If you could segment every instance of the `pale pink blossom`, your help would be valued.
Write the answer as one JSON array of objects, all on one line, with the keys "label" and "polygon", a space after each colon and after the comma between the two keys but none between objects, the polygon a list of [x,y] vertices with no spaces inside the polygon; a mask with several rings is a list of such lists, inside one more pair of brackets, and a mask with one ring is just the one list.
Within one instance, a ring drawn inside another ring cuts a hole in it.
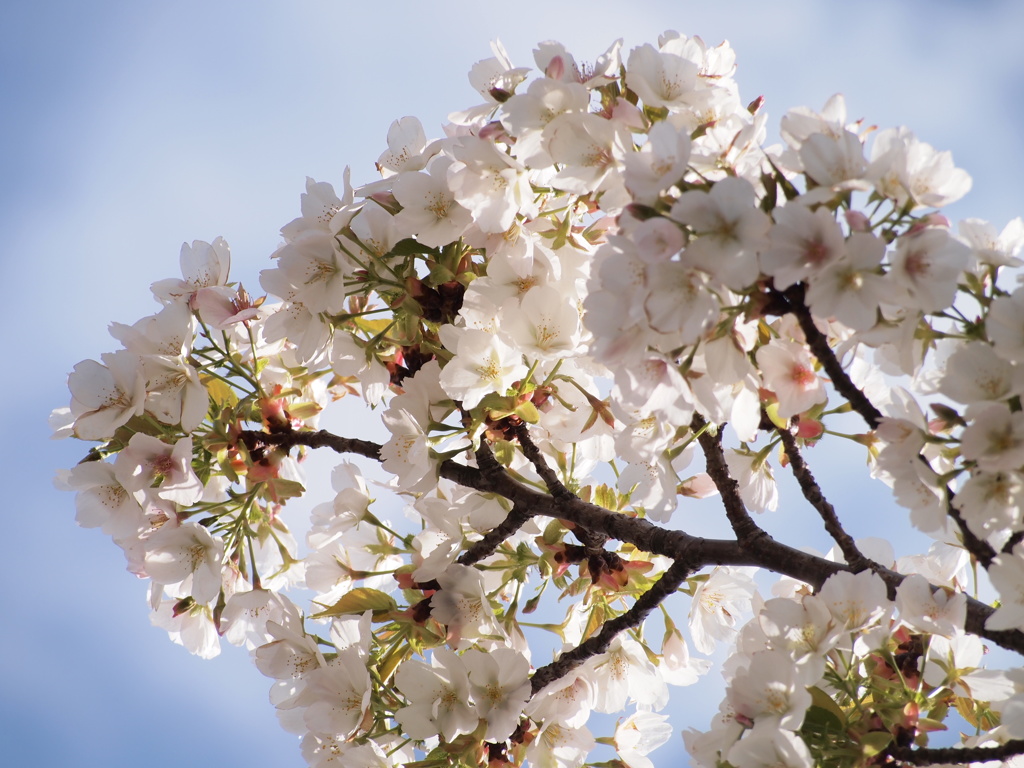
[{"label": "pale pink blossom", "polygon": [[758,349],[755,355],[767,388],[774,392],[779,402],[778,414],[782,419],[787,419],[827,400],[827,394],[822,380],[815,371],[810,353],[804,346],[795,342],[776,339]]},{"label": "pale pink blossom", "polygon": [[72,395],[70,410],[74,420],[74,435],[82,440],[103,440],[112,436],[117,428],[144,412],[146,391],[138,356],[125,351],[102,354],[103,364],[88,359],[77,364],[68,378],[68,386]]},{"label": "pale pink blossom", "polygon": [[157,584],[176,585],[191,577],[190,594],[197,602],[207,604],[214,600],[221,591],[224,542],[213,536],[203,526],[190,522],[186,522],[179,525],[166,524],[150,536],[146,543],[145,565],[148,574]]},{"label": "pale pink blossom", "polygon": [[966,618],[967,603],[966,594],[956,593],[939,588],[933,588],[921,575],[913,574],[903,580],[896,591],[896,604],[900,617],[900,621],[916,632],[949,637],[963,629]]},{"label": "pale pink blossom", "polygon": [[127,446],[119,453],[114,465],[115,475],[124,488],[139,495],[157,485],[154,494],[160,498],[186,506],[196,503],[203,496],[203,484],[192,468],[193,445],[191,437],[180,438],[173,446],[144,433],[135,433],[131,438]]},{"label": "pale pink blossom", "polygon": [[683,262],[699,268],[734,290],[743,290],[756,278],[758,271],[757,255],[765,246],[770,223],[765,213],[756,207],[754,187],[742,178],[727,178],[714,184],[708,192],[697,190],[684,192],[672,206],[671,218],[690,227],[696,235],[683,252]]}]

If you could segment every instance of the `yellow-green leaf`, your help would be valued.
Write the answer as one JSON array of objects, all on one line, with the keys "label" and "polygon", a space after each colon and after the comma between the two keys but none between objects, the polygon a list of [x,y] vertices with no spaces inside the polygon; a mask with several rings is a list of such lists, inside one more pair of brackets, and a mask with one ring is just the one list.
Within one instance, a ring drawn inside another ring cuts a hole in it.
[{"label": "yellow-green leaf", "polygon": [[373,611],[373,619],[379,619],[397,608],[397,602],[388,594],[372,588],[356,588],[347,593],[333,605],[322,611],[310,617],[314,619],[326,618],[363,613],[368,610]]},{"label": "yellow-green leaf", "polygon": [[879,754],[888,747],[892,740],[892,734],[887,731],[873,731],[862,735],[861,740],[862,754],[867,757],[872,757]]},{"label": "yellow-green leaf", "polygon": [[202,377],[201,381],[206,388],[210,397],[218,408],[223,408],[224,406],[233,407],[238,403],[238,398],[232,387],[220,379],[213,377]]}]

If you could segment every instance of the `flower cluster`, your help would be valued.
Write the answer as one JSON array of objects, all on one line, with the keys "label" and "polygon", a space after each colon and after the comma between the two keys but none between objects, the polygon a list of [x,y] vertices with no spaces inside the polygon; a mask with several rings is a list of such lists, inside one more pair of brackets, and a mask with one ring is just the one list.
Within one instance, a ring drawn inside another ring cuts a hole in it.
[{"label": "flower cluster", "polygon": [[[600,748],[614,750],[614,766],[649,768],[648,754],[669,739],[669,686],[692,685],[711,663],[691,655],[730,645],[725,700],[709,731],[684,734],[695,765],[895,765],[901,760],[963,763],[1024,752],[1024,681],[1019,669],[981,669],[982,639],[1024,653],[1024,289],[1010,285],[1024,241],[1024,223],[950,222],[936,210],[968,192],[969,176],[905,128],[878,130],[848,118],[842,97],[782,117],[780,145],[768,146],[763,100],[740,100],[733,49],[670,32],[626,53],[618,41],[593,63],[580,63],[558,43],[544,42],[533,52],[538,72],[514,66],[500,45],[469,73],[481,103],[451,115],[442,138],[429,140],[415,117],[394,122],[373,183],[341,189],[310,179],[255,298],[230,279],[230,253],[223,239],[182,246],[180,278],[153,284],[160,311],[131,325],[111,326],[121,349],[74,366],[70,406],[52,417],[57,433],[98,444],[61,481],[77,493],[78,523],[101,528],[123,549],[131,572],[150,579],[152,619],[194,654],[214,656],[222,638],[251,650],[284,726],[299,735],[311,766],[583,766]],[[904,557],[849,536],[804,461],[804,448],[846,437],[865,445],[872,470],[934,544],[927,554]],[[406,512],[399,524],[380,513],[360,466],[345,461],[333,472],[334,500],[312,507],[302,549],[283,520],[306,494],[298,459],[314,448],[356,454],[379,464],[390,498]],[[772,540],[750,513],[774,513],[780,494],[771,460],[788,467],[837,548],[826,558]],[[381,445],[319,429],[321,412],[358,398],[379,411],[390,438]],[[723,510],[735,539],[709,541],[680,530],[682,503]],[[952,706],[978,730],[960,750],[927,746]],[[964,594],[980,571],[1000,598],[995,609]],[[592,713],[624,714],[612,735],[595,737],[587,725]],[[782,576],[766,600],[753,576],[757,568]],[[314,595],[306,612],[286,595],[300,588]],[[846,434],[853,411],[865,431]]]}]

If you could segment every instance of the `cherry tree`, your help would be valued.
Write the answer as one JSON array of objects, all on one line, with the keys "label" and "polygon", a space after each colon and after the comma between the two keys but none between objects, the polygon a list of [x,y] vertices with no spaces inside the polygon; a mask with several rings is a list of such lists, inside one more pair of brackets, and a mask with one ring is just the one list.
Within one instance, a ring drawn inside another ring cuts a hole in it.
[{"label": "cherry tree", "polygon": [[[157,313],[110,330],[121,348],[73,367],[70,404],[51,417],[56,433],[94,443],[81,463],[62,474],[82,526],[99,527],[122,548],[131,573],[149,579],[151,620],[192,653],[209,659],[227,642],[250,650],[284,728],[297,734],[310,766],[652,766],[651,753],[683,729],[664,714],[674,688],[692,685],[712,667],[707,656],[726,648],[724,699],[714,717],[681,732],[694,766],[856,766],[1013,763],[1024,745],[1024,640],[1024,288],[1017,288],[1024,223],[950,222],[938,210],[969,192],[969,175],[905,127],[878,129],[849,118],[842,95],[781,117],[782,144],[767,145],[768,118],[761,99],[740,100],[733,49],[667,31],[657,42],[625,50],[619,40],[594,62],[578,62],[557,42],[540,43],[533,68],[515,67],[499,44],[469,72],[478,103],[451,115],[441,137],[430,140],[417,118],[394,121],[373,180],[336,187],[310,179],[256,295],[230,280],[230,248],[222,238],[183,245],[180,276],[153,284]],[[842,521],[857,510],[829,500],[807,461],[850,439],[862,446],[866,483],[884,483],[916,529],[931,538],[927,552],[900,557],[883,538],[855,541]],[[783,503],[813,508],[832,549],[815,553],[772,538],[762,525]],[[381,444],[319,425],[330,410],[358,406],[377,412],[390,438]],[[301,460],[313,451],[338,453],[333,498],[318,504],[306,496]],[[688,532],[685,516],[722,517],[729,535],[710,539]],[[779,494],[779,473],[792,474],[798,494]]]}]

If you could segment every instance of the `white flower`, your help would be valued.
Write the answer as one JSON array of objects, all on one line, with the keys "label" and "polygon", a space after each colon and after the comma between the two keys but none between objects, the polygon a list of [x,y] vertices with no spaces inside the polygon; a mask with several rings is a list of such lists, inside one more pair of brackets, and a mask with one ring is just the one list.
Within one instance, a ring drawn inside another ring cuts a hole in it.
[{"label": "white flower", "polygon": [[551,184],[559,189],[578,194],[584,194],[605,189],[605,181],[612,173],[619,184],[617,171],[621,168],[630,142],[624,130],[614,122],[592,113],[567,112],[555,117],[544,130],[545,148],[553,160],[563,166],[552,179]]},{"label": "white flower", "polygon": [[112,436],[117,428],[129,421],[133,416],[141,415],[145,408],[145,382],[140,368],[138,356],[125,351],[102,354],[103,365],[91,359],[78,363],[68,378],[68,386],[72,394],[71,414],[74,418],[74,435],[85,440],[103,440]]},{"label": "white flower", "polygon": [[399,666],[395,676],[395,684],[406,697],[408,704],[396,712],[395,717],[408,736],[414,739],[428,739],[439,735],[447,742],[461,734],[474,732],[479,721],[479,715],[471,700],[468,673],[461,658],[447,648],[434,649],[429,665],[417,659],[407,660]]},{"label": "white flower", "polygon": [[1024,548],[1019,544],[1011,554],[1001,554],[996,557],[988,570],[989,577],[999,593],[1000,605],[993,615],[988,618],[985,627],[990,630],[1024,629],[1024,556]]},{"label": "white flower", "polygon": [[571,727],[559,722],[545,720],[541,729],[534,740],[527,746],[526,755],[529,765],[538,768],[579,768],[586,760],[587,756],[596,743],[589,729],[582,725]]},{"label": "white flower", "polygon": [[916,207],[940,207],[957,201],[971,189],[971,178],[965,171],[954,166],[950,152],[938,152],[929,144],[919,141],[909,129],[902,127],[882,130],[875,135],[871,153],[871,164],[866,175],[874,182],[878,192],[893,199],[900,208],[909,203]]},{"label": "white flower", "polygon": [[644,315],[651,329],[671,340],[664,346],[696,344],[719,318],[719,303],[710,287],[706,272],[677,261],[667,261],[649,266],[645,281],[649,289],[643,301]]},{"label": "white flower", "polygon": [[717,641],[728,641],[734,636],[736,623],[741,614],[749,610],[753,598],[757,590],[752,578],[744,570],[730,567],[716,567],[708,578],[694,590],[689,617],[689,626],[694,645],[701,653],[709,654],[713,652]]},{"label": "white flower", "polygon": [[200,602],[194,602],[181,609],[179,601],[162,600],[150,616],[153,625],[165,629],[173,642],[182,646],[191,653],[205,659],[210,659],[219,655],[221,649],[217,629],[213,621],[210,607]]},{"label": "white flower", "polygon": [[909,305],[920,309],[925,312],[939,312],[952,304],[960,274],[968,265],[970,250],[962,243],[955,239],[944,228],[930,227],[918,232],[901,236],[897,239],[895,252],[892,257],[890,274],[897,284],[906,290],[909,296]]},{"label": "white flower", "polygon": [[1024,372],[996,354],[991,345],[978,341],[970,341],[958,345],[947,359],[944,372],[938,386],[939,392],[959,402],[967,404],[1007,399],[1024,389]]},{"label": "white flower", "polygon": [[633,713],[623,721],[617,724],[614,736],[614,744],[620,758],[628,768],[653,768],[653,762],[645,756],[662,745],[672,737],[674,730],[668,720],[667,716],[641,710]]},{"label": "white flower", "polygon": [[988,336],[998,354],[1005,359],[1014,363],[1024,362],[1024,288],[1018,288],[1009,296],[998,296],[992,301],[985,325]]},{"label": "white flower", "polygon": [[940,588],[933,590],[924,577],[913,573],[902,581],[896,591],[896,604],[900,614],[900,620],[914,631],[929,634],[936,634],[949,637],[964,629],[967,607],[966,596],[962,593],[951,593]]},{"label": "white flower", "polygon": [[234,645],[244,645],[247,649],[252,650],[272,641],[273,637],[267,630],[268,621],[286,621],[286,614],[298,612],[286,597],[276,592],[260,588],[235,593],[227,599],[221,619],[224,638]]},{"label": "white flower", "polygon": [[137,536],[148,527],[140,504],[134,497],[116,478],[113,465],[106,462],[82,462],[70,470],[65,481],[68,489],[78,491],[75,502],[77,511],[76,522],[83,527],[101,527],[104,533],[111,536],[116,540]]},{"label": "white flower", "polygon": [[590,659],[587,664],[595,694],[594,709],[599,712],[611,713],[621,711],[628,701],[636,702],[639,707],[646,709],[660,710],[667,704],[669,695],[666,683],[662,678],[657,667],[651,662],[640,643],[627,633],[621,633],[614,638],[605,654]]},{"label": "white flower", "polygon": [[953,506],[959,510],[968,526],[974,534],[987,540],[995,547],[1000,547],[1020,525],[1024,511],[1024,479],[1019,472],[1008,471],[975,471],[964,483],[953,500]]},{"label": "white flower", "polygon": [[970,411],[973,417],[961,436],[961,455],[966,459],[976,461],[980,468],[990,472],[1015,470],[1024,465],[1024,412],[1011,412],[1009,407],[1003,403],[986,403]]},{"label": "white flower", "polygon": [[879,266],[886,252],[886,246],[883,240],[870,233],[854,232],[846,242],[845,254],[810,277],[806,296],[808,304],[815,314],[822,317],[834,317],[851,329],[863,331],[872,328],[877,322],[879,304],[896,302],[900,293],[893,282],[880,273]]},{"label": "white flower", "polygon": [[685,639],[680,631],[674,629],[667,632],[661,650],[658,670],[662,678],[670,685],[686,686],[693,684],[710,669],[711,664],[709,660],[691,658]]},{"label": "white flower", "polygon": [[220,539],[212,536],[204,527],[192,522],[186,522],[179,525],[166,524],[155,532],[146,542],[145,564],[148,575],[157,583],[170,586],[178,584],[191,577],[191,596],[199,603],[207,604],[214,600],[221,591],[224,544]]},{"label": "white flower", "polygon": [[187,507],[199,501],[205,488],[192,468],[193,445],[191,437],[183,437],[172,446],[155,437],[140,432],[131,436],[127,446],[119,453],[114,465],[115,475],[124,488],[136,494],[136,498],[142,498],[146,492],[156,484],[155,496]]},{"label": "white flower", "polygon": [[443,326],[440,331],[441,342],[455,354],[441,372],[440,381],[445,392],[454,400],[461,400],[464,408],[472,410],[489,392],[504,395],[511,385],[526,374],[528,370],[522,361],[522,352],[508,345],[495,335],[479,329],[457,329],[452,326]]},{"label": "white flower", "polygon": [[545,78],[532,81],[524,94],[516,94],[503,105],[501,120],[507,131],[517,139],[511,150],[518,160],[532,168],[542,168],[553,164],[543,145],[543,130],[556,116],[569,112],[585,112],[589,102],[588,90],[579,83],[567,83]]},{"label": "white flower", "polygon": [[757,252],[764,247],[770,223],[766,214],[756,207],[754,187],[747,180],[730,177],[715,183],[708,192],[694,190],[683,193],[673,205],[670,214],[671,218],[689,226],[697,235],[683,252],[683,262],[698,267],[733,290],[744,290],[758,275]]},{"label": "white flower", "polygon": [[819,185],[835,188],[861,188],[868,186],[863,182],[856,183],[864,177],[868,166],[864,154],[863,142],[857,134],[849,130],[843,130],[836,133],[814,133],[805,139],[799,149],[800,161],[807,176]]},{"label": "white flower", "polygon": [[687,105],[687,100],[695,89],[699,68],[697,63],[681,55],[681,39],[670,41],[661,51],[648,44],[635,48],[630,52],[626,66],[628,87],[636,93],[646,106],[679,108]]},{"label": "white flower", "polygon": [[312,229],[330,233],[337,220],[348,218],[348,214],[341,216],[337,215],[352,205],[353,193],[349,184],[349,169],[346,167],[344,176],[345,188],[343,200],[339,198],[331,184],[324,182],[317,182],[310,177],[306,178],[306,190],[300,197],[301,216],[293,220],[281,228],[281,234],[286,242],[291,242],[297,239],[304,233]]},{"label": "white flower", "polygon": [[822,379],[815,373],[811,356],[805,346],[792,341],[776,339],[758,349],[755,355],[767,388],[774,392],[779,402],[778,414],[782,419],[787,419],[827,400],[827,394]]},{"label": "white flower", "polygon": [[994,226],[989,222],[973,218],[960,221],[958,227],[960,235],[972,249],[974,257],[979,265],[1002,266],[1020,266],[1024,263],[1018,257],[1024,245],[1024,220],[1018,217],[1009,222],[1001,232],[997,233]]},{"label": "white flower", "polygon": [[483,575],[477,569],[454,563],[436,578],[441,587],[431,598],[431,617],[447,627],[449,643],[454,647],[466,641],[484,637],[499,636],[503,634],[484,589]]},{"label": "white flower", "polygon": [[448,185],[448,169],[453,161],[446,157],[437,157],[430,163],[427,173],[406,171],[396,175],[392,190],[394,196],[402,206],[402,210],[394,217],[394,225],[405,236],[415,236],[418,241],[430,247],[440,247],[458,239],[472,222],[472,217],[469,211],[457,202]]},{"label": "white flower", "polygon": [[1009,698],[1015,693],[1015,685],[1003,670],[983,668],[983,657],[987,650],[979,636],[957,632],[948,637],[936,634],[930,638],[926,660],[922,674],[924,681],[933,687],[948,686],[958,696],[989,702],[999,702]]},{"label": "white flower", "polygon": [[337,656],[328,663],[311,670],[304,677],[305,687],[296,699],[295,705],[305,707],[303,718],[306,725],[312,732],[323,736],[347,739],[357,732],[369,709],[371,692],[370,676],[362,658],[356,648],[346,648],[338,652]]},{"label": "white flower", "polygon": [[818,593],[819,599],[829,608],[838,626],[844,631],[850,633],[859,633],[877,625],[891,613],[892,605],[888,600],[885,582],[872,571],[867,570],[856,574],[844,571],[838,572],[827,579]]},{"label": "white flower", "polygon": [[839,632],[828,608],[818,596],[807,595],[793,599],[774,598],[765,602],[757,618],[759,626],[772,649],[785,651],[795,662],[805,685],[815,684],[825,672],[824,656],[835,644]]},{"label": "white flower", "polygon": [[778,506],[778,489],[770,466],[766,460],[740,452],[735,449],[729,449],[726,453],[726,460],[730,473],[738,483],[740,495],[745,505],[754,512],[775,511]]},{"label": "white flower", "polygon": [[805,743],[796,733],[778,728],[770,722],[758,727],[757,725],[727,752],[727,761],[737,768],[811,768],[814,764],[810,753]]},{"label": "white flower", "polygon": [[580,317],[573,295],[568,296],[551,286],[538,286],[529,290],[520,302],[513,299],[502,308],[501,330],[515,343],[515,347],[529,358],[551,359],[571,356],[577,353],[580,333]]},{"label": "white flower", "polygon": [[682,181],[687,172],[691,146],[689,135],[685,131],[681,131],[666,120],[654,124],[648,132],[648,140],[638,152],[626,154],[624,174],[626,186],[637,202],[653,205],[661,195]]},{"label": "white flower", "polygon": [[151,287],[154,296],[163,303],[183,302],[187,304],[197,291],[203,288],[226,285],[229,277],[230,263],[230,250],[228,244],[222,237],[218,237],[211,243],[195,239],[191,245],[182,243],[179,260],[183,279],[168,279],[155,282]]},{"label": "white flower", "polygon": [[377,159],[377,167],[385,178],[406,171],[418,171],[424,169],[426,162],[423,153],[426,147],[426,140],[423,128],[418,118],[410,115],[394,121],[389,128],[387,137],[388,149]]},{"label": "white flower", "polygon": [[736,713],[759,724],[770,723],[779,729],[798,730],[803,721],[804,714],[811,704],[811,698],[797,666],[792,663],[790,654],[783,650],[768,650],[755,653],[750,657],[748,666],[738,671],[728,685],[727,695]]},{"label": "white flower", "polygon": [[332,314],[345,312],[346,292],[346,282],[356,267],[348,258],[337,249],[334,236],[328,231],[312,228],[300,233],[296,238],[282,246],[274,255],[278,260],[278,266],[287,281],[296,288],[293,300],[300,301],[313,313],[326,312]]},{"label": "white flower", "polygon": [[824,206],[813,211],[802,205],[791,204],[775,211],[775,223],[769,234],[769,245],[760,255],[760,263],[765,274],[773,276],[775,288],[783,290],[794,284],[816,275],[843,257],[845,251],[843,234],[832,213]]},{"label": "white flower", "polygon": [[500,150],[491,142],[480,138],[464,137],[452,150],[457,161],[448,166],[448,183],[456,201],[471,213],[474,224],[486,233],[503,233],[511,227],[517,215],[532,216],[536,211],[534,197],[525,168],[514,159]]},{"label": "white flower", "polygon": [[508,648],[497,648],[487,653],[474,649],[468,650],[461,658],[468,671],[471,695],[480,718],[486,720],[487,728],[483,738],[488,741],[497,742],[504,741],[515,731],[526,704],[532,696],[529,678],[530,665],[525,655]]}]

